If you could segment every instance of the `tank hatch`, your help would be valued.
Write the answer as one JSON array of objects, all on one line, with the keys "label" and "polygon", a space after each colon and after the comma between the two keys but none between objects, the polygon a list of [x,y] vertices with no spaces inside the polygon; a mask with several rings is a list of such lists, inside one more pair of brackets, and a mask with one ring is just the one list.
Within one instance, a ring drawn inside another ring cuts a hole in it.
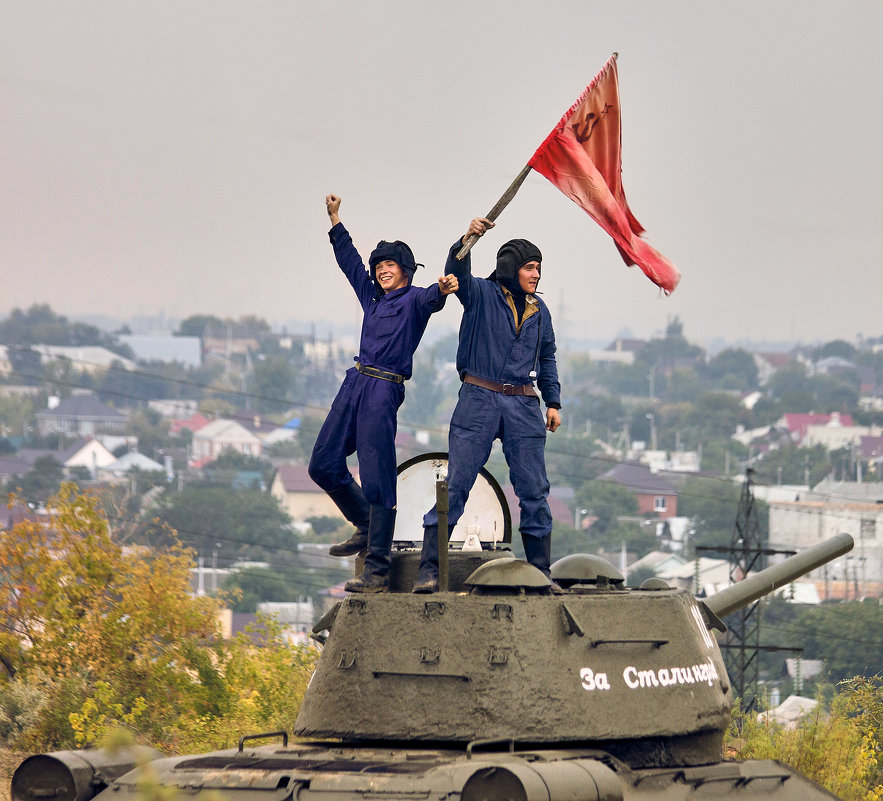
[{"label": "tank hatch", "polygon": [[551,577],[562,587],[567,588],[580,585],[603,587],[615,586],[624,584],[625,578],[610,562],[596,555],[584,554],[572,554],[556,561],[551,567]]},{"label": "tank hatch", "polygon": [[551,583],[547,577],[535,567],[520,559],[503,557],[486,563],[472,572],[463,583],[468,587],[486,589],[547,589],[551,587]]}]

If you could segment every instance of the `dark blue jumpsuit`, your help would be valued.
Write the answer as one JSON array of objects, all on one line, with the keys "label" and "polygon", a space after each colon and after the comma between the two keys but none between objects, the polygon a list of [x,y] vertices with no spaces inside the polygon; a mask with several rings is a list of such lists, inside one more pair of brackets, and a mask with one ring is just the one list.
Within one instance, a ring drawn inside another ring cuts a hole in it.
[{"label": "dark blue jumpsuit", "polygon": [[[354,480],[346,465],[346,457],[355,452],[358,457],[362,489],[369,504],[391,508],[396,506],[396,466],[395,443],[397,412],[404,399],[404,385],[362,374],[354,367],[349,369],[315,443],[309,467],[310,476],[326,492],[344,487]],[[424,332],[430,316],[444,306],[445,300],[437,285],[421,288],[409,285],[386,294],[375,285],[343,224],[338,222],[329,233],[337,263],[355,291],[364,313],[357,361],[364,366],[372,367],[411,378],[413,354]]]},{"label": "dark blue jumpsuit", "polygon": [[[552,519],[547,500],[550,488],[545,469],[544,449],[546,434],[546,423],[538,398],[503,394],[464,382],[450,423],[448,479],[449,493],[449,527],[457,523],[478,473],[489,458],[493,441],[499,437],[510,472],[510,480],[520,504],[520,529],[523,535],[541,538],[550,536]],[[520,385],[531,383],[530,371],[536,371],[536,385],[546,404],[560,404],[560,392],[555,355],[556,347],[551,317],[545,303],[535,296],[529,296],[520,332],[516,330],[515,316],[498,282],[471,276],[471,255],[458,262],[455,257],[462,245],[458,240],[449,252],[445,272],[457,275],[460,286],[456,294],[463,306],[456,365],[461,378],[466,373],[492,381]],[[434,507],[424,518],[424,526],[436,526],[439,521]]]}]

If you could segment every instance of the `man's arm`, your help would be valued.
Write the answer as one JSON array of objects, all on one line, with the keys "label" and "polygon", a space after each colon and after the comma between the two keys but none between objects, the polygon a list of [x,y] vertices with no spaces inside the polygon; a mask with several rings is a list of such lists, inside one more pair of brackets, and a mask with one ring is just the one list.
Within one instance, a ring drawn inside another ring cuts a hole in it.
[{"label": "man's arm", "polygon": [[546,414],[547,430],[554,432],[561,425],[560,412],[560,386],[557,369],[555,337],[550,314],[543,303],[539,313],[545,316],[542,328],[542,339],[539,352],[537,385],[547,407]]},{"label": "man's arm", "polygon": [[341,198],[333,194],[328,194],[325,199],[327,212],[332,225],[329,236],[338,265],[353,288],[364,311],[375,298],[375,288],[369,277],[361,258],[353,243],[349,234],[340,219],[339,212]]},{"label": "man's arm", "polygon": [[486,218],[473,218],[466,232],[451,248],[448,255],[445,270],[446,275],[456,275],[460,287],[456,291],[457,296],[465,308],[471,303],[472,292],[471,259],[471,251],[461,260],[456,260],[456,255],[469,236],[474,235],[481,237],[486,231],[496,225]]},{"label": "man's arm", "polygon": [[422,308],[428,316],[444,308],[446,300],[446,296],[457,291],[459,285],[457,275],[440,276],[436,285],[423,288],[413,288],[412,291],[418,293],[418,307]]}]

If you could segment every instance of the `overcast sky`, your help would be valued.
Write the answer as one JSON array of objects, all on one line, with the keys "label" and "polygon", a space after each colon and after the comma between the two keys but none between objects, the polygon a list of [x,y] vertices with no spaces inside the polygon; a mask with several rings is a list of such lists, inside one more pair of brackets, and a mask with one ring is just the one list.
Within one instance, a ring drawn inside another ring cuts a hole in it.
[{"label": "overcast sky", "polygon": [[[883,47],[883,4],[876,0],[811,3],[800,0],[556,2],[449,0],[442,2],[263,2],[132,0],[57,2],[0,0],[0,314],[42,302],[64,315],[259,315],[277,326],[353,326],[359,310],[331,255],[323,197],[331,191],[342,196],[341,216],[365,258],[379,239],[405,239],[423,264],[416,282],[428,284],[440,273],[448,247],[474,216],[485,214],[612,52],[619,52],[624,188],[648,241],[679,267],[683,281],[667,299],[637,268],[625,268],[611,240],[590,218],[541,176],[533,173],[472,257],[478,275],[490,273],[497,247],[511,237],[528,237],[544,251],[542,288],[560,336],[591,340],[659,334],[676,315],[690,340],[821,341],[883,335]],[[430,327],[440,331],[459,322],[455,300]]]}]

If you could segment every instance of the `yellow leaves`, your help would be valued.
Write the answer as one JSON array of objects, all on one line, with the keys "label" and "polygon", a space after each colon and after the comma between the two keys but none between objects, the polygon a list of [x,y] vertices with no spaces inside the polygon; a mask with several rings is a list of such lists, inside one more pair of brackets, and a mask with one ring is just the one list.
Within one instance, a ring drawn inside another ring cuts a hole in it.
[{"label": "yellow leaves", "polygon": [[883,801],[883,783],[878,759],[883,747],[877,722],[883,712],[883,679],[877,677],[857,677],[841,683],[839,691],[826,705],[821,697],[815,712],[790,730],[773,723],[759,721],[755,715],[744,715],[737,710],[730,733],[744,741],[739,753],[739,759],[779,759],[809,777],[846,801]]},{"label": "yellow leaves", "polygon": [[94,695],[85,699],[79,713],[73,712],[69,714],[69,721],[74,732],[77,746],[82,747],[94,746],[105,741],[123,726],[133,729],[137,728],[140,719],[147,709],[147,702],[140,696],[136,697],[131,704],[127,705],[116,700],[114,690],[108,682],[99,681],[95,684]]},{"label": "yellow leaves", "polygon": [[[162,550],[120,547],[114,540],[97,501],[66,484],[52,503],[50,523],[27,522],[0,534],[0,735],[39,751],[98,743],[121,728],[167,751],[195,752],[232,746],[242,733],[291,728],[317,657],[316,650],[288,645],[274,621],[263,621],[255,631],[225,643],[219,638],[217,601],[207,597],[193,598],[188,583],[193,554],[175,545]],[[39,695],[29,716],[21,703],[26,687]]]}]

